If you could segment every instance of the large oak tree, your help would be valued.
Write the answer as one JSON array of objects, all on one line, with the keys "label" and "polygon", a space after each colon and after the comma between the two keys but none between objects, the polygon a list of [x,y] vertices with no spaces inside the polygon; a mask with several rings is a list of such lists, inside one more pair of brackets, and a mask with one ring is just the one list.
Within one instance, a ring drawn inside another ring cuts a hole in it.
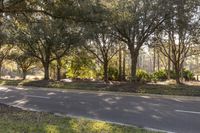
[{"label": "large oak tree", "polygon": [[114,1],[111,9],[112,15],[111,19],[114,32],[114,34],[118,39],[126,44],[127,44],[131,57],[131,76],[132,80],[136,80],[136,70],[138,58],[139,53],[141,48],[145,43],[148,39],[155,31],[166,19],[169,16],[163,10],[163,4],[167,2],[166,1],[160,0],[134,0],[132,1],[128,0],[125,0],[121,1]]},{"label": "large oak tree", "polygon": [[176,80],[177,84],[178,84],[182,83],[180,82],[181,72],[184,66],[184,62],[188,56],[192,55],[191,51],[190,53],[192,47],[196,47],[196,43],[195,41],[197,37],[197,31],[199,24],[199,17],[200,17],[198,13],[199,0],[181,0],[177,1],[172,1],[166,5],[167,9],[169,9],[165,11],[170,14],[171,17],[166,21],[162,24],[160,32],[155,34],[155,36],[157,36],[156,40],[157,42],[156,43],[160,50],[160,52],[164,54],[172,63],[173,64],[176,75]]},{"label": "large oak tree", "polygon": [[60,78],[60,61],[62,57],[66,55],[66,54],[69,50],[71,45],[76,44],[77,44],[79,35],[77,34],[78,30],[73,30],[73,27],[68,23],[64,21],[59,20],[44,16],[40,16],[38,19],[37,17],[32,20],[26,21],[25,22],[16,20],[14,27],[15,29],[18,28],[15,33],[14,33],[16,37],[15,37],[18,41],[18,45],[21,50],[30,55],[38,59],[42,64],[44,68],[44,79],[48,80],[49,78],[49,66],[52,61],[56,60],[58,64],[59,69],[58,70],[58,78]]}]

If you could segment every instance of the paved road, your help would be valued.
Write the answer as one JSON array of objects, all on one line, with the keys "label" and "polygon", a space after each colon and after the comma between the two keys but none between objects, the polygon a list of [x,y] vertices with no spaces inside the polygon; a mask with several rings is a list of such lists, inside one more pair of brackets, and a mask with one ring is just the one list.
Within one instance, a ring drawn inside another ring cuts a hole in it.
[{"label": "paved road", "polygon": [[134,125],[149,128],[157,129],[171,132],[184,133],[200,133],[200,98],[184,97],[169,97],[171,98],[156,96],[151,96],[129,95],[124,94],[122,95],[115,93],[99,93],[76,91],[63,91],[47,90],[43,88],[37,88],[27,87],[23,88],[11,87],[7,87],[3,86],[5,87],[0,87],[0,102],[10,105],[17,106],[23,108],[49,112],[58,113],[65,115],[79,116],[88,118],[120,123]]}]

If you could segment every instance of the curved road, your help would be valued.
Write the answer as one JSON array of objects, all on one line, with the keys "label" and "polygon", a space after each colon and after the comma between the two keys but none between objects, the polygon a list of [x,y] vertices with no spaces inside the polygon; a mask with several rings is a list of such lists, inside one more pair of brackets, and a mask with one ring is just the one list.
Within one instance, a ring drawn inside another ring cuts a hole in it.
[{"label": "curved road", "polygon": [[95,119],[117,123],[132,125],[134,125],[145,128],[161,130],[161,131],[183,133],[200,133],[200,98],[186,97],[158,96],[154,95],[148,95],[144,96],[135,94],[130,95],[126,93],[121,94],[117,93],[95,92],[89,92],[73,90],[66,91],[49,89],[41,88],[27,87],[21,88],[17,87],[1,86],[0,89],[0,102],[6,104],[26,109],[49,112],[65,115]]}]

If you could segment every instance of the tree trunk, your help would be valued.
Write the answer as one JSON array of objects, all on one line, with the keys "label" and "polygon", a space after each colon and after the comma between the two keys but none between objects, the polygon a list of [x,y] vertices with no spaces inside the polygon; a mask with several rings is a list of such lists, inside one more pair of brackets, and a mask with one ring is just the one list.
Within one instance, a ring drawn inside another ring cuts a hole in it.
[{"label": "tree trunk", "polygon": [[0,80],[2,77],[2,63],[0,63]]},{"label": "tree trunk", "polygon": [[22,76],[23,80],[26,80],[27,72],[26,70],[23,70],[23,78]]},{"label": "tree trunk", "polygon": [[181,84],[180,77],[180,70],[178,66],[175,66],[176,79],[176,83],[179,84]]},{"label": "tree trunk", "polygon": [[[167,73],[168,77],[168,80],[172,79],[171,78],[171,62],[170,57],[167,57],[169,58],[168,59],[168,75]],[[170,48],[169,50],[169,55],[170,56]]]},{"label": "tree trunk", "polygon": [[196,56],[196,68],[200,67],[199,66],[199,56]]},{"label": "tree trunk", "polygon": [[60,81],[61,79],[61,68],[58,64],[57,66],[57,81]]},{"label": "tree trunk", "polygon": [[108,61],[104,61],[104,80],[107,84],[109,80],[108,79]]},{"label": "tree trunk", "polygon": [[123,52],[123,68],[122,73],[123,71],[122,78],[124,80],[126,80],[126,54],[124,49]]},{"label": "tree trunk", "polygon": [[184,82],[184,61],[180,64],[181,68],[180,66],[181,74],[181,82]]},{"label": "tree trunk", "polygon": [[158,72],[160,69],[160,55],[158,50],[157,52],[157,62]]},{"label": "tree trunk", "polygon": [[119,73],[118,78],[120,82],[122,79],[122,50],[120,45],[119,50]]},{"label": "tree trunk", "polygon": [[44,80],[49,80],[49,63],[43,63],[44,71]]},{"label": "tree trunk", "polygon": [[59,59],[57,59],[57,81],[60,81],[61,79],[61,60]]},{"label": "tree trunk", "polygon": [[154,48],[153,52],[154,50],[153,54],[154,52],[153,61],[153,72],[157,71],[156,70],[156,48],[154,46],[153,50]]},{"label": "tree trunk", "polygon": [[50,73],[49,71],[50,75],[49,77],[54,80],[58,79],[57,78],[57,67],[55,67],[52,65],[50,65],[50,69],[49,67]]},{"label": "tree trunk", "polygon": [[[169,39],[169,44],[168,53],[168,80],[172,79],[171,78],[171,59],[170,61],[171,53],[171,40]],[[169,33],[169,37],[170,38],[170,34]]]},{"label": "tree trunk", "polygon": [[138,57],[139,53],[140,52],[135,53],[137,52],[131,52],[131,81],[136,82],[137,78],[136,76],[137,62]]},{"label": "tree trunk", "polygon": [[180,73],[178,72],[176,72],[176,82],[177,84],[181,84],[180,77]]},{"label": "tree trunk", "polygon": [[183,71],[184,71],[182,66],[181,71],[181,77],[180,75],[181,79],[181,82],[184,82],[184,78]]}]

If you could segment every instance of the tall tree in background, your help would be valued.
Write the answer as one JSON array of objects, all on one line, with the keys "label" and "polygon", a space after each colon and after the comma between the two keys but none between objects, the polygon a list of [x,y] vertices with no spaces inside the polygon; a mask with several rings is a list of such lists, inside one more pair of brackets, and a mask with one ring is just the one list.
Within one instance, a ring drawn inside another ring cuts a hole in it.
[{"label": "tall tree in background", "polygon": [[136,80],[136,70],[139,52],[141,48],[147,40],[158,27],[163,23],[167,16],[164,11],[163,13],[163,7],[162,7],[165,2],[166,1],[160,0],[136,0],[132,1],[128,0],[125,0],[121,1],[115,1],[113,5],[114,5],[114,8],[112,8],[113,18],[112,17],[113,22],[112,24],[115,35],[118,39],[126,44],[127,44],[131,57],[131,76],[132,80]]},{"label": "tall tree in background", "polygon": [[50,33],[53,35],[51,39],[52,39],[52,43],[56,44],[57,45],[53,45],[52,52],[52,56],[56,58],[55,59],[57,64],[57,80],[59,81],[61,78],[61,72],[62,62],[62,58],[68,54],[71,48],[76,48],[74,47],[79,45],[78,44],[82,42],[80,42],[81,38],[81,28],[76,25],[72,22],[70,24],[66,22],[65,23],[61,20],[57,21],[59,20],[55,21],[53,25],[54,25],[52,30],[48,31],[53,33]]},{"label": "tall tree in background", "polygon": [[[88,23],[93,23],[100,22],[102,13],[101,4],[97,1],[91,0],[81,1],[77,0],[71,1],[58,1],[60,0],[50,1],[25,0],[21,0],[15,1],[10,0],[6,1],[2,1],[0,11],[6,15],[12,14],[16,18],[10,21],[18,22],[16,28],[15,26],[13,31],[18,35],[17,39],[19,43],[21,48],[26,51],[28,50],[28,53],[37,58],[41,61],[45,69],[45,79],[49,79],[49,63],[56,59],[58,65],[57,69],[58,73],[57,78],[60,79],[60,67],[61,63],[59,61],[62,57],[69,49],[69,45],[73,44],[79,40],[77,34],[74,36],[69,33],[59,33],[71,29],[72,29],[76,26],[68,25],[68,22],[73,23],[81,23],[83,24]],[[58,21],[63,23],[67,23],[64,27],[56,25],[56,22],[53,25],[52,21]],[[78,27],[76,32],[80,31],[80,27]],[[20,21],[23,16],[23,22]],[[54,44],[54,42],[58,43],[60,44]],[[61,20],[55,20],[56,18]],[[72,39],[72,36],[76,38]],[[18,33],[19,30],[20,36]],[[58,33],[57,31],[60,30]]]},{"label": "tall tree in background", "polygon": [[7,26],[8,25],[1,25],[4,21],[4,20],[3,16],[1,19],[0,17],[0,79],[2,75],[2,66],[5,59],[6,59],[10,52],[13,46],[9,44],[6,44],[7,40],[6,30]]},{"label": "tall tree in background", "polygon": [[20,51],[16,52],[17,51],[13,52],[8,56],[8,60],[9,59],[15,62],[16,62],[17,65],[20,69],[22,73],[22,77],[24,81],[25,80],[27,76],[27,73],[31,70],[36,67],[37,60],[35,58],[31,57],[26,53],[20,52],[22,53],[18,52]]},{"label": "tall tree in background", "polygon": [[118,80],[121,81],[122,79],[122,74],[123,76],[122,71],[122,47],[123,46],[119,45],[119,58],[118,56],[119,60],[118,62],[119,66],[118,75]]},{"label": "tall tree in background", "polygon": [[[181,83],[180,79],[182,68],[183,70],[183,64],[187,56],[188,57],[189,56],[189,52],[191,48],[194,43],[194,38],[196,34],[195,32],[199,21],[198,14],[196,14],[198,11],[198,1],[185,0],[182,0],[178,1],[172,1],[171,3],[167,3],[170,4],[165,6],[168,7],[168,11],[171,15],[171,18],[163,24],[162,29],[164,30],[158,35],[157,40],[159,45],[160,43],[160,50],[165,56],[169,58],[171,62],[172,62],[175,69],[176,76],[176,80],[177,84]],[[169,52],[169,49],[171,49],[171,52]]]},{"label": "tall tree in background", "polygon": [[125,80],[126,80],[126,55],[127,57],[126,51],[126,47],[124,47],[122,53],[123,51],[123,56],[122,65],[123,63],[122,67],[123,65],[122,70],[122,79]]},{"label": "tall tree in background", "polygon": [[[44,79],[47,80],[49,79],[49,66],[52,61],[57,60],[60,66],[59,62],[63,56],[65,56],[67,52],[68,52],[71,45],[78,41],[78,35],[73,33],[72,29],[74,29],[68,24],[63,21],[49,18],[50,17],[40,16],[42,17],[38,19],[34,18],[33,23],[31,20],[27,22],[19,21],[18,20],[15,24],[15,28],[18,28],[17,32],[15,32],[17,37],[19,46],[21,50],[25,52],[41,61],[42,64],[44,68]],[[60,78],[60,76],[58,73],[58,78]]]},{"label": "tall tree in background", "polygon": [[14,46],[10,45],[4,44],[5,45],[0,45],[0,79],[2,75],[2,67],[5,60],[5,58],[6,60],[9,55],[13,47]]},{"label": "tall tree in background", "polygon": [[87,37],[88,35],[88,40],[86,45],[85,48],[95,56],[100,62],[103,66],[104,74],[104,81],[107,82],[108,82],[108,69],[109,61],[118,53],[118,49],[116,44],[116,40],[115,39],[111,33],[112,31],[111,32],[108,26],[103,24],[99,24],[97,25],[92,25],[88,31]]},{"label": "tall tree in background", "polygon": [[49,25],[50,25],[48,20],[48,22],[45,19],[41,20],[37,23],[29,24],[26,29],[21,29],[19,30],[17,36],[18,34],[19,45],[18,45],[22,51],[29,54],[29,55],[34,57],[41,61],[42,64],[44,68],[44,79],[47,80],[49,79],[49,66],[50,64],[54,59],[52,55],[52,49],[54,44],[51,43],[51,39],[49,35]]}]

